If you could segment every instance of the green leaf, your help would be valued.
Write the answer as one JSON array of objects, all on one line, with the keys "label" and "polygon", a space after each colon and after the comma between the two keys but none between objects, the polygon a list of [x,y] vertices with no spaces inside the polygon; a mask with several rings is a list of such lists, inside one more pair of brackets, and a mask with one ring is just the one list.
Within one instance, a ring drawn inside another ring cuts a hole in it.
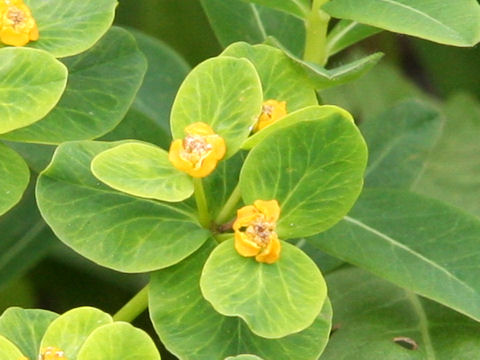
[{"label": "green leaf", "polygon": [[201,246],[210,234],[200,226],[194,212],[184,204],[173,205],[135,197],[115,191],[100,183],[90,172],[90,162],[98,153],[118,145],[118,143],[85,142],[67,143],[59,146],[49,167],[42,172],[37,183],[37,201],[43,217],[63,242],[85,257],[104,266],[126,272],[144,272],[170,266],[191,254]]},{"label": "green leaf", "polygon": [[47,252],[57,241],[52,233],[39,214],[35,201],[34,194],[34,187],[32,182],[26,192],[24,197],[20,203],[8,213],[0,217],[0,232],[1,236],[0,247],[0,290],[12,283],[31,267],[44,257]]},{"label": "green leaf", "polygon": [[37,359],[40,346],[41,340],[48,326],[58,315],[52,312],[44,310],[27,310],[16,307],[12,307],[5,311],[0,318],[0,335],[5,337],[11,342],[16,345],[21,352],[30,359]]},{"label": "green leaf", "polygon": [[337,0],[329,2],[323,6],[324,10],[334,17],[352,20],[391,31],[406,34],[449,45],[464,46],[474,46],[480,39],[480,6],[476,0],[466,0],[444,1],[441,4],[435,1],[427,0]]},{"label": "green leaf", "polygon": [[253,46],[243,42],[232,44],[221,55],[248,59],[253,63],[260,77],[262,83],[264,100],[273,99],[280,101],[286,101],[287,105],[287,111],[292,112],[310,105],[315,105],[318,103],[315,91],[302,69],[279,49],[267,45],[261,44]]},{"label": "green leaf", "polygon": [[353,209],[343,221],[329,231],[307,239],[323,251],[367,270],[400,286],[452,308],[475,319],[480,321],[480,281],[475,271],[480,260],[477,250],[480,233],[480,223],[478,219],[441,202],[401,190],[366,189]]},{"label": "green leaf", "polygon": [[51,55],[43,51],[25,48],[2,48],[0,54],[0,96],[2,100],[0,104],[0,134],[29,125],[41,119],[57,104],[65,88],[67,80],[67,68]]},{"label": "green leaf", "polygon": [[[446,360],[457,359],[476,359],[480,357],[479,324],[434,302],[424,299],[358,269],[350,268],[336,272],[327,277],[329,291],[335,311],[334,324],[338,324],[338,329],[334,332],[324,353],[320,359],[325,360],[344,359],[367,360],[397,360],[430,359]],[[410,350],[416,344],[416,349]]]},{"label": "green leaf", "polygon": [[6,212],[17,203],[19,202],[29,182],[30,173],[27,165],[20,155],[10,148],[0,142],[0,216]]},{"label": "green leaf", "polygon": [[15,131],[4,136],[8,140],[57,144],[65,141],[89,139],[101,136],[111,130],[119,123],[126,113],[140,85],[146,69],[145,59],[136,45],[134,38],[124,30],[120,28],[112,28],[93,48],[83,54],[63,60],[69,71],[68,85],[59,103],[45,118],[31,126]]},{"label": "green leaf", "polygon": [[91,164],[92,173],[100,180],[114,189],[136,196],[172,202],[181,201],[193,195],[193,182],[191,177],[175,168],[168,159],[168,154],[165,150],[149,144],[137,142],[122,144],[104,151],[95,156]]},{"label": "green leaf", "polygon": [[254,355],[244,354],[236,356],[225,358],[225,360],[262,360],[262,359]]},{"label": "green leaf", "polygon": [[425,163],[442,130],[443,124],[443,118],[439,111],[426,103],[414,100],[408,100],[400,103],[393,108],[384,112],[374,119],[363,124],[360,128],[367,142],[369,153],[369,162],[365,175],[365,185],[372,187],[410,188],[423,172]]},{"label": "green leaf", "polygon": [[238,254],[234,248],[233,239],[222,243],[214,249],[204,266],[200,282],[200,286],[204,296],[219,313],[228,316],[237,316],[244,320],[255,335],[267,338],[280,338],[304,330],[311,325],[320,312],[327,295],[326,285],[322,275],[313,261],[298,248],[283,241],[280,259],[273,264],[260,263],[251,258],[247,258]]},{"label": "green leaf", "polygon": [[309,242],[304,238],[302,238],[294,242],[295,246],[299,248],[311,258],[319,268],[322,274],[327,274],[335,270],[344,264],[344,261],[329,255],[321,251],[316,247]]},{"label": "green leaf", "polygon": [[331,309],[329,300],[325,301],[321,314],[309,328],[301,332],[278,339],[267,339],[254,335],[242,320],[236,317],[226,317],[216,312],[202,296],[199,285],[200,277],[204,264],[213,247],[213,241],[208,243],[194,254],[180,263],[166,269],[153,273],[151,281],[149,307],[152,320],[156,330],[167,349],[178,357],[185,360],[202,360],[221,359],[239,354],[254,354],[266,360],[298,360],[298,355],[302,353],[302,360],[317,360],[327,343],[330,329]]},{"label": "green leaf", "polygon": [[383,31],[381,29],[358,23],[359,22],[348,20],[340,20],[328,34],[327,39],[327,44],[326,44],[328,56],[331,56],[341,51],[362,40]]},{"label": "green leaf", "polygon": [[165,44],[155,38],[133,29],[128,29],[134,36],[140,49],[145,56],[148,62],[148,68],[143,83],[138,92],[132,107],[151,119],[166,132],[170,135],[170,129],[169,120],[171,107],[178,89],[184,79],[190,70],[190,67],[182,57]]},{"label": "green leaf", "polygon": [[113,0],[84,0],[80,1],[62,0],[56,0],[54,4],[48,1],[28,0],[24,1],[30,8],[38,26],[40,35],[39,40],[34,42],[29,43],[29,46],[45,50],[57,57],[64,57],[78,54],[92,47],[104,34],[112,24],[117,1]]},{"label": "green leaf", "polygon": [[3,141],[7,146],[13,149],[20,154],[25,161],[33,172],[38,173],[42,171],[46,167],[50,161],[53,155],[54,151],[56,147],[51,145],[36,144],[15,142]]},{"label": "green leaf", "polygon": [[275,199],[279,202],[281,211],[277,229],[280,238],[284,240],[312,235],[328,229],[341,219],[352,207],[362,188],[364,171],[366,166],[367,150],[359,131],[351,119],[343,116],[329,116],[315,121],[304,121],[275,131],[250,152],[245,162],[240,175],[240,188],[245,204],[252,204],[256,199],[267,200]]},{"label": "green leaf", "polygon": [[54,347],[63,351],[68,359],[76,359],[77,355],[84,343],[93,331],[99,327],[113,322],[111,316],[97,309],[90,307],[81,307],[68,311],[57,318],[51,323],[46,331],[41,343],[40,349],[44,349],[48,347]]},{"label": "green leaf", "polygon": [[273,8],[287,13],[298,17],[302,19],[306,17],[310,11],[310,0],[244,0],[246,1],[259,4],[265,6]]},{"label": "green leaf", "polygon": [[256,133],[252,134],[243,144],[242,148],[246,149],[250,149],[260,143],[273,133],[280,129],[291,126],[304,121],[319,121],[325,119],[342,119],[338,121],[347,120],[351,122],[354,121],[352,117],[347,111],[335,106],[326,105],[320,106],[317,105],[313,106],[309,106],[289,114]]},{"label": "green leaf", "polygon": [[241,0],[200,0],[213,29],[219,41],[224,48],[233,43],[239,41],[245,41],[252,44],[262,43],[269,36],[273,36],[296,55],[301,56],[303,52],[305,35],[305,31],[304,24],[302,20],[286,13],[256,4],[248,3]]},{"label": "green leaf", "polygon": [[449,99],[444,109],[447,120],[443,133],[435,147],[432,151],[425,165],[425,171],[414,187],[415,191],[444,200],[480,216],[480,200],[478,188],[478,180],[480,176],[480,161],[477,155],[480,149],[480,144],[477,136],[480,131],[480,103],[472,96],[459,94]]},{"label": "green leaf", "polygon": [[187,77],[178,91],[171,113],[171,126],[173,137],[176,139],[185,137],[184,128],[190,124],[201,121],[210,125],[215,132],[224,138],[227,146],[227,158],[234,154],[248,136],[251,127],[260,113],[263,100],[261,85],[259,77],[254,67],[248,60],[228,57],[217,57],[205,61],[197,66]]},{"label": "green leaf", "polygon": [[120,322],[115,323],[99,327],[88,337],[78,355],[77,360],[116,360],[120,359],[129,360],[139,359],[146,360],[160,360],[160,355],[152,339],[143,331],[134,327],[128,323]]},{"label": "green leaf", "polygon": [[2,336],[0,336],[0,358],[3,360],[18,360],[23,358],[23,355],[17,347],[7,339]]}]

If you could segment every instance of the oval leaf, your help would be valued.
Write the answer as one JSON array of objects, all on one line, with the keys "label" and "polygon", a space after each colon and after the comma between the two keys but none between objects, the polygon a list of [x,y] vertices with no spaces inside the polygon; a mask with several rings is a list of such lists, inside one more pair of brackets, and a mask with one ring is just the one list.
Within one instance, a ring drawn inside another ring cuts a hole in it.
[{"label": "oval leaf", "polygon": [[335,0],[327,3],[323,6],[324,10],[334,17],[353,20],[391,31],[419,37],[444,44],[460,46],[473,46],[480,40],[480,6],[476,0],[466,0],[442,1],[441,7],[437,1],[419,0]]},{"label": "oval leaf", "polygon": [[79,351],[85,341],[94,330],[103,325],[108,324],[113,322],[111,316],[97,309],[90,307],[81,307],[69,311],[56,318],[49,326],[42,340],[40,348],[40,352],[47,347],[54,347],[63,351],[68,359],[76,359]]},{"label": "oval leaf", "polygon": [[286,101],[287,105],[287,111],[292,112],[310,105],[314,105],[318,104],[315,90],[310,83],[302,68],[293,61],[280,50],[270,46],[262,44],[253,46],[242,42],[233,44],[223,51],[222,55],[248,59],[253,63],[260,77],[263,88],[263,96],[264,100],[273,99],[280,101]]},{"label": "oval leaf", "polygon": [[29,125],[41,119],[57,104],[65,88],[67,80],[67,68],[51,55],[43,51],[25,48],[2,48],[0,52],[0,95],[2,101],[0,105],[0,134]]},{"label": "oval leaf", "polygon": [[245,162],[240,175],[240,188],[245,204],[252,204],[256,199],[267,200],[276,199],[282,208],[277,226],[277,232],[282,240],[316,234],[332,226],[342,218],[352,206],[357,198],[362,187],[367,155],[365,143],[354,123],[348,118],[337,112],[330,116],[314,121],[305,121],[274,131],[251,151]]},{"label": "oval leaf", "polygon": [[22,359],[25,357],[24,356],[20,351],[14,344],[4,337],[0,335],[0,358],[3,360],[17,360]]},{"label": "oval leaf", "polygon": [[225,360],[263,360],[257,356],[248,354],[242,354],[237,356],[225,358]]},{"label": "oval leaf", "polygon": [[310,10],[310,0],[244,0],[262,5],[280,10],[303,19],[306,17]]},{"label": "oval leaf", "polygon": [[358,23],[359,22],[348,20],[340,20],[332,29],[328,34],[326,48],[329,57],[352,45],[362,40],[383,31],[381,29]]},{"label": "oval leaf", "polygon": [[13,150],[1,143],[0,144],[0,215],[1,215],[8,211],[14,205],[19,202],[29,182],[30,176],[29,168],[21,156]]},{"label": "oval leaf", "polygon": [[234,248],[233,239],[222,243],[214,250],[208,259],[203,270],[200,283],[203,295],[219,313],[228,316],[237,316],[243,319],[254,333],[264,338],[280,338],[305,329],[311,325],[320,312],[327,295],[327,291],[324,279],[314,262],[298,248],[286,242],[282,242],[282,250],[280,260],[272,264],[259,263],[252,258],[246,258],[239,255]]},{"label": "oval leaf", "polygon": [[227,157],[233,155],[239,148],[248,135],[252,126],[260,113],[263,100],[261,85],[259,77],[254,67],[248,60],[228,57],[220,57],[206,60],[191,71],[181,86],[173,105],[171,116],[171,128],[174,139],[185,138],[184,128],[188,125],[200,121],[209,124],[215,132],[224,138],[227,146]]},{"label": "oval leaf", "polygon": [[151,278],[149,297],[149,307],[152,320],[156,330],[167,349],[178,357],[185,360],[202,360],[221,359],[239,354],[254,354],[266,360],[298,360],[298,354],[302,353],[302,360],[317,360],[326,345],[330,329],[331,311],[330,301],[326,300],[321,313],[310,327],[301,332],[278,339],[268,339],[255,335],[242,320],[236,317],[226,317],[216,312],[208,302],[202,296],[199,285],[201,271],[208,256],[214,246],[212,241],[207,243],[197,252],[180,263],[166,269],[154,273]]},{"label": "oval leaf", "polygon": [[6,310],[0,318],[0,335],[5,337],[11,342],[16,345],[21,352],[30,359],[37,359],[42,338],[49,325],[58,315],[52,312],[43,310],[38,310],[22,309],[17,307],[13,307]]},{"label": "oval leaf", "polygon": [[173,205],[135,197],[115,191],[100,183],[90,172],[90,162],[98,153],[118,145],[118,143],[111,144],[85,141],[61,145],[57,150],[51,164],[39,177],[37,184],[37,201],[42,215],[60,239],[82,255],[104,266],[126,272],[144,272],[169,266],[186,257],[199,248],[209,236],[209,231],[200,227],[193,211],[184,204]]},{"label": "oval leaf", "polygon": [[168,159],[168,153],[164,150],[152,145],[141,143],[127,143],[112,148],[98,154],[92,161],[91,168],[94,175],[99,179],[114,189],[128,193],[136,196],[174,202],[183,200],[191,196],[193,192],[193,183],[191,177],[175,168]]},{"label": "oval leaf", "polygon": [[29,43],[29,46],[45,50],[57,57],[64,57],[74,55],[83,52],[95,44],[102,35],[106,32],[113,22],[115,8],[117,4],[117,0],[83,0],[79,1],[65,0],[54,0],[56,2],[32,0],[25,0],[25,3],[30,7],[38,25],[40,36],[38,41]]},{"label": "oval leaf", "polygon": [[338,328],[334,332],[321,360],[353,359],[358,360],[397,360],[430,359],[446,360],[457,359],[480,359],[480,324],[438,304],[418,296],[358,269],[351,268],[338,271],[327,277],[332,302],[335,309],[334,324],[338,324]]},{"label": "oval leaf", "polygon": [[54,144],[58,144],[65,141],[89,139],[101,136],[114,128],[123,118],[134,98],[137,91],[141,84],[146,68],[146,63],[143,55],[138,48],[133,37],[126,31],[120,28],[112,28],[92,49],[80,55],[63,60],[69,71],[68,85],[58,105],[44,118],[31,126],[7,134],[3,137],[10,140]]},{"label": "oval leaf", "polygon": [[366,269],[398,285],[441,303],[475,319],[480,321],[480,280],[476,271],[471,271],[479,266],[480,256],[477,251],[480,234],[480,221],[475,217],[462,212],[441,202],[401,190],[369,189],[364,191],[349,215],[331,230],[308,239],[306,239],[325,252]]},{"label": "oval leaf", "polygon": [[134,327],[128,323],[120,322],[115,323],[99,327],[88,337],[78,354],[77,360],[112,360],[125,359],[160,360],[160,355],[152,339],[143,331]]}]

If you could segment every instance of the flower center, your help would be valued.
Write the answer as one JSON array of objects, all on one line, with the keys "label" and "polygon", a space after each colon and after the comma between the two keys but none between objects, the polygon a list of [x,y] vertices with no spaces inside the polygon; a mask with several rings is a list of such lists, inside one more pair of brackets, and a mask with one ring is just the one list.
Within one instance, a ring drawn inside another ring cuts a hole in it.
[{"label": "flower center", "polygon": [[190,162],[195,165],[200,165],[202,160],[210,153],[213,148],[213,146],[206,141],[205,137],[197,135],[187,135],[183,140],[183,146],[182,157]]},{"label": "flower center", "polygon": [[272,116],[274,110],[274,106],[268,104],[264,104],[262,107],[262,113],[270,117]]},{"label": "flower center", "polygon": [[275,223],[266,222],[263,215],[258,217],[246,228],[245,233],[251,241],[255,242],[258,246],[262,247],[266,247],[269,243],[272,237],[275,233]]},{"label": "flower center", "polygon": [[7,13],[7,18],[10,22],[15,28],[20,25],[25,21],[26,17],[25,13],[20,9],[14,6],[10,7]]},{"label": "flower center", "polygon": [[39,360],[66,360],[65,356],[64,351],[54,347],[47,347],[47,349],[46,347],[40,356],[39,355]]}]

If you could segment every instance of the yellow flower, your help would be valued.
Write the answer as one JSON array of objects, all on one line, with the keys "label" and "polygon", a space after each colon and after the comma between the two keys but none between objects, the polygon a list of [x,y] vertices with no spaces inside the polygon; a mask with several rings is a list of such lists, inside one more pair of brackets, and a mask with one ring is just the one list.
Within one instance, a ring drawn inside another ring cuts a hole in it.
[{"label": "yellow flower", "polygon": [[57,348],[53,347],[46,347],[42,352],[40,356],[39,360],[68,360],[65,356],[63,351]]},{"label": "yellow flower", "polygon": [[283,117],[287,114],[286,105],[286,101],[277,101],[272,99],[264,102],[262,107],[262,111],[253,130],[254,133],[259,131],[273,123]]},{"label": "yellow flower", "polygon": [[255,257],[256,261],[270,264],[276,262],[279,258],[281,249],[281,245],[275,230],[277,221],[280,214],[280,208],[278,202],[275,200],[266,201],[262,200],[256,200],[253,205],[244,206],[237,211],[237,217],[233,225],[235,233],[235,248],[240,255],[247,257]]},{"label": "yellow flower", "polygon": [[170,147],[169,154],[169,159],[174,166],[178,169],[185,172],[191,176],[197,178],[207,177],[217,166],[217,162],[223,158],[226,151],[226,147],[224,139],[215,133],[210,126],[205,123],[198,122],[190,125],[185,128],[186,137],[183,139],[178,139],[173,141]]},{"label": "yellow flower", "polygon": [[24,46],[30,41],[36,41],[39,37],[38,29],[36,23],[28,6],[24,4],[21,0],[0,0],[0,41],[7,45],[20,46]]}]

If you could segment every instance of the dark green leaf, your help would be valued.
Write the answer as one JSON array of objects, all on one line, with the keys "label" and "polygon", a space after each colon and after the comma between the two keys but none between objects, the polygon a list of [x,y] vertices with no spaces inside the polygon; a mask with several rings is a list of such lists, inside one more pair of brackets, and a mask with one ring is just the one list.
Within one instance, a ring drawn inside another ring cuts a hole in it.
[{"label": "dark green leaf", "polygon": [[29,182],[30,173],[27,165],[20,155],[7,146],[0,142],[0,216],[6,212],[17,203],[19,202]]}]

